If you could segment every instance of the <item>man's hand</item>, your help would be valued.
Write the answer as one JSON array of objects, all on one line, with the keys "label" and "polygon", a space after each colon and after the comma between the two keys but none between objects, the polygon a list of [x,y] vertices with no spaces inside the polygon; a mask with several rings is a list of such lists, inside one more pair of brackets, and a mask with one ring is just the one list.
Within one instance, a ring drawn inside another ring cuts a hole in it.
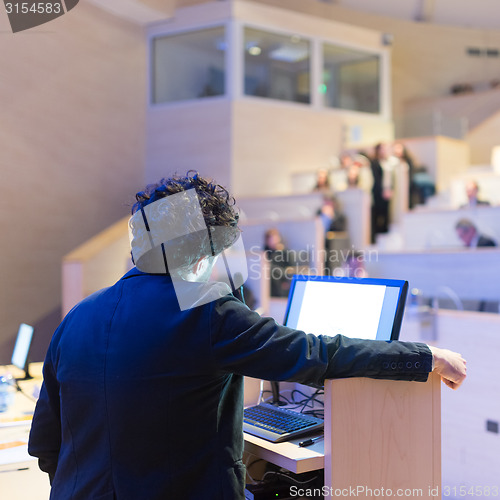
[{"label": "man's hand", "polygon": [[443,382],[452,389],[457,389],[466,378],[466,360],[464,360],[460,354],[446,349],[441,349],[433,346],[429,346],[434,358],[434,370],[440,375]]}]

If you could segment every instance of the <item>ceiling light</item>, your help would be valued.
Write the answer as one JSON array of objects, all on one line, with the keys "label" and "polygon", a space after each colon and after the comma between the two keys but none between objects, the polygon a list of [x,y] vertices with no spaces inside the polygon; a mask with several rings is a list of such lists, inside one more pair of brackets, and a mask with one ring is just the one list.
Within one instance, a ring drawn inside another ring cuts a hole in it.
[{"label": "ceiling light", "polygon": [[257,56],[261,54],[262,51],[260,47],[256,46],[253,46],[248,48],[248,53],[253,56]]}]

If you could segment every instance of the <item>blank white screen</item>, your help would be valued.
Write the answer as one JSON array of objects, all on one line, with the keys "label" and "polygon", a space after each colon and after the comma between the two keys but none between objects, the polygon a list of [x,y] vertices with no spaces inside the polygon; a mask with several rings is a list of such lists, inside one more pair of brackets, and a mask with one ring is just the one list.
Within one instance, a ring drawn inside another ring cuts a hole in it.
[{"label": "blank white screen", "polygon": [[290,308],[287,326],[317,335],[328,335],[333,336],[339,334],[354,338],[376,339],[386,290],[385,286],[376,285],[320,281],[298,281],[295,286],[293,299]]},{"label": "blank white screen", "polygon": [[26,362],[32,338],[33,334],[33,327],[26,324],[21,324],[18,333],[12,357],[11,363],[15,366],[24,370]]}]

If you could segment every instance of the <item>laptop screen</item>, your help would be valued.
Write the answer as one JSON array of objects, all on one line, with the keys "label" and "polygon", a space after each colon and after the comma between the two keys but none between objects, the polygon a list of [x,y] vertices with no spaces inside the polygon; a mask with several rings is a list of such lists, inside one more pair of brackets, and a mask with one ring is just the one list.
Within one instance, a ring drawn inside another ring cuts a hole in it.
[{"label": "laptop screen", "polygon": [[397,340],[399,336],[408,286],[408,281],[366,278],[349,278],[329,276],[293,276],[284,323],[289,327],[317,335],[328,335],[333,336],[339,334],[354,338],[378,340]]},{"label": "laptop screen", "polygon": [[17,337],[11,360],[12,365],[24,370],[26,369],[28,361],[28,356],[33,336],[34,329],[32,326],[22,323],[19,328]]}]

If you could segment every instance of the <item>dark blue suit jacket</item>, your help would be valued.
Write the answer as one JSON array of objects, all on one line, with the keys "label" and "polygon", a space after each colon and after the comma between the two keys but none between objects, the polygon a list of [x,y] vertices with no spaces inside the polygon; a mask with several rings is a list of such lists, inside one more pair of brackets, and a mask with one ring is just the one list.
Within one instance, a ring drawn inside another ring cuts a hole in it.
[{"label": "dark blue suit jacket", "polygon": [[354,340],[343,337],[316,337],[278,325],[274,320],[262,318],[231,295],[181,313],[169,276],[144,274],[134,269],[113,286],[98,292],[81,302],[67,315],[54,335],[44,364],[44,382],[35,412],[29,443],[29,453],[39,458],[40,467],[52,477],[51,499],[98,500],[232,500],[243,499],[245,471],[242,461],[243,439],[242,433],[243,375],[274,380],[288,380],[320,386],[325,378],[358,376],[425,381],[431,368],[432,354],[424,344]]}]

